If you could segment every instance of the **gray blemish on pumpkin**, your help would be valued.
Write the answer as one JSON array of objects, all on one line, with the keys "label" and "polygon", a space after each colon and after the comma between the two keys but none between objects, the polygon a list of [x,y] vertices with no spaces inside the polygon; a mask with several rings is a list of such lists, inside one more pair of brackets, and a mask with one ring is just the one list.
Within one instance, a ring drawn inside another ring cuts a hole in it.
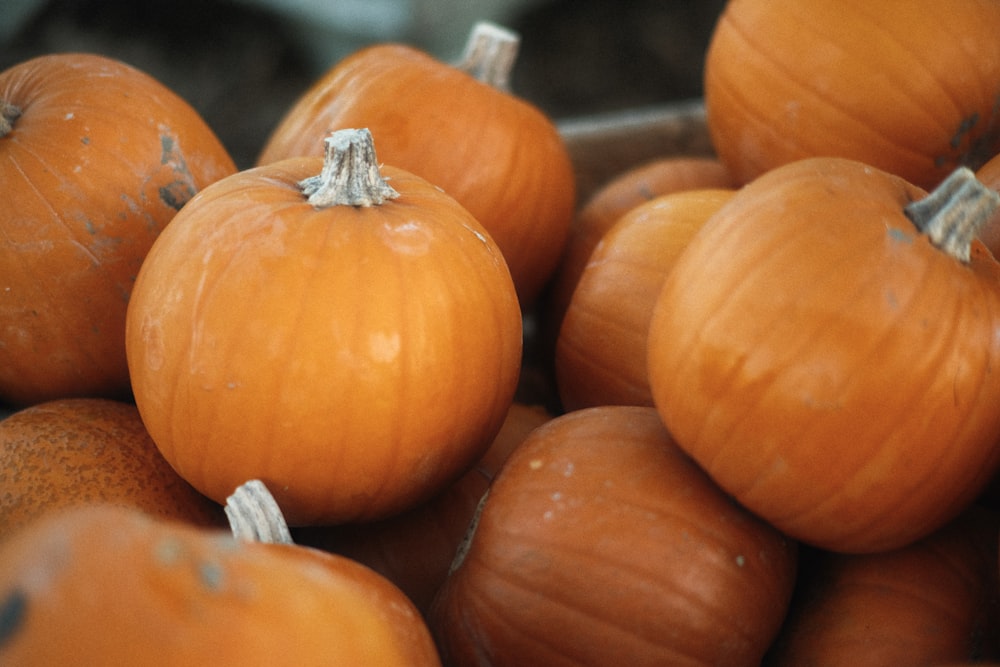
[{"label": "gray blemish on pumpkin", "polygon": [[196,193],[195,188],[188,182],[181,180],[176,180],[159,189],[159,198],[168,206],[179,211],[185,203],[193,197]]},{"label": "gray blemish on pumpkin", "polygon": [[221,589],[224,576],[224,570],[218,563],[212,562],[206,562],[199,564],[198,569],[200,579],[207,589],[215,591]]},{"label": "gray blemish on pumpkin", "polygon": [[17,632],[23,625],[26,619],[28,598],[22,590],[14,589],[8,593],[6,597],[0,605],[0,652],[9,640],[15,636]]},{"label": "gray blemish on pumpkin", "polygon": [[891,239],[895,241],[908,243],[912,243],[914,236],[898,228],[889,228],[888,233]]}]

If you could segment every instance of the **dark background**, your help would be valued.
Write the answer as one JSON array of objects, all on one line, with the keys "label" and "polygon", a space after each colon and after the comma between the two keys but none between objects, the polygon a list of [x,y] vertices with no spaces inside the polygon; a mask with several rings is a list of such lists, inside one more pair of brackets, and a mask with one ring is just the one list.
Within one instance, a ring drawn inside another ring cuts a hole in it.
[{"label": "dark background", "polygon": [[[295,29],[262,6],[217,0],[38,0],[36,10],[0,43],[0,70],[39,54],[63,51],[88,51],[116,57],[153,75],[192,104],[221,138],[240,167],[251,166],[268,133],[299,94],[333,62],[320,62]],[[557,119],[656,105],[701,96],[702,61],[712,29],[725,1],[721,0],[538,0],[504,23],[521,34],[521,46],[512,81],[512,90]],[[444,59],[458,57],[458,53],[437,53],[416,34],[401,39]],[[332,36],[346,53],[359,45],[347,38]],[[472,25],[454,25],[454,31],[465,37]],[[0,7],[0,27],[6,20]]]}]

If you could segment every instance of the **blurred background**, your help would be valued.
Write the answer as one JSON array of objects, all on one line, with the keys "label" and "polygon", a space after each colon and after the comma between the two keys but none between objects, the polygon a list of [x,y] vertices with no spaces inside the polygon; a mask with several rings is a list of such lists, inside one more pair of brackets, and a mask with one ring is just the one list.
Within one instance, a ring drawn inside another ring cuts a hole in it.
[{"label": "blurred background", "polygon": [[251,166],[266,137],[294,100],[323,72],[348,53],[377,41],[406,42],[448,62],[458,59],[471,26],[479,19],[491,20],[521,33],[520,54],[512,76],[512,90],[557,120],[653,106],[700,97],[704,50],[725,0],[5,0],[0,0],[0,70],[44,52],[85,51],[114,56],[151,74],[190,102],[214,129],[241,168]]}]

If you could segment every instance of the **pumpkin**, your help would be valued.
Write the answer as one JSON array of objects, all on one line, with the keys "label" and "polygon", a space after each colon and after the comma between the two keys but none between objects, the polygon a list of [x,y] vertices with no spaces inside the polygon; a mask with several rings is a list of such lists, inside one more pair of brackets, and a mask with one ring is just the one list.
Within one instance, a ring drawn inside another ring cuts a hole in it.
[{"label": "pumpkin", "polygon": [[464,473],[490,446],[514,398],[521,358],[521,317],[515,289],[501,252],[479,223],[453,199],[422,178],[388,165],[379,170],[370,131],[342,130],[329,137],[327,158],[294,158],[241,172],[211,185],[189,202],[152,246],[137,279],[126,320],[127,354],[136,404],[154,442],[173,467],[199,491],[220,502],[241,481],[258,477],[271,488],[291,525],[329,524],[385,518],[426,500]]},{"label": "pumpkin", "polygon": [[535,429],[510,456],[487,492],[466,544],[432,606],[428,621],[446,665],[663,665],[757,665],[776,636],[787,609],[795,580],[797,548],[775,530],[732,502],[675,444],[652,407],[601,406],[564,414]]},{"label": "pumpkin", "polygon": [[833,666],[930,665],[1000,659],[1000,629],[998,613],[997,537],[1000,526],[996,513],[974,507],[954,521],[924,539],[895,550],[871,554],[839,554],[823,551],[804,559],[800,583],[785,624],[765,663],[767,667]]},{"label": "pumpkin", "polygon": [[27,526],[0,546],[0,661],[5,665],[110,664],[163,666],[259,664],[263,661],[300,665],[388,665],[432,667],[441,664],[425,623],[402,592],[375,572],[351,560],[293,544],[268,543],[153,517],[125,506],[91,505],[49,515]]},{"label": "pumpkin", "polygon": [[552,281],[550,309],[556,332],[579,280],[593,251],[605,233],[629,210],[660,196],[688,190],[733,188],[736,184],[726,169],[716,157],[688,156],[668,156],[634,166],[599,187],[583,205],[573,219],[561,259]]},{"label": "pumpkin", "polygon": [[523,305],[533,302],[556,267],[576,205],[575,180],[571,159],[554,123],[539,108],[513,94],[507,87],[520,39],[516,33],[483,21],[474,27],[461,63],[445,63],[411,46],[381,43],[361,50],[338,62],[301,95],[272,132],[258,159],[259,165],[295,156],[321,154],[321,140],[332,130],[367,126],[378,141],[380,155],[386,163],[413,172],[445,190],[472,213],[499,245],[508,264]]},{"label": "pumpkin", "polygon": [[647,338],[653,307],[666,276],[688,242],[709,217],[733,196],[733,191],[722,189],[695,189],[663,195],[631,209],[605,234],[593,252],[582,274],[562,323],[555,350],[555,372],[562,405],[567,410],[610,404],[653,406],[653,401],[647,378]]},{"label": "pumpkin", "polygon": [[7,535],[45,514],[62,508],[97,502],[132,507],[152,514],[205,526],[219,526],[225,524],[221,506],[196,491],[171,468],[152,442],[134,405],[107,398],[54,399],[22,409],[0,423],[0,536]]},{"label": "pumpkin", "polygon": [[158,233],[196,191],[236,170],[231,158],[210,128],[192,107],[157,80],[117,60],[91,54],[59,53],[27,60],[0,73],[0,179],[5,197],[0,224],[0,401],[19,407],[64,397],[129,397],[129,379],[124,346],[124,319],[131,289],[142,260]]},{"label": "pumpkin", "polygon": [[795,539],[832,551],[871,552],[901,547],[941,527],[974,501],[1000,464],[1000,375],[992,371],[1000,362],[1000,266],[974,236],[977,226],[989,217],[1000,201],[963,167],[930,195],[899,177],[845,158],[812,158],[776,168],[740,190],[701,229],[672,268],[654,305],[649,335],[649,381],[656,408],[681,447],[742,504]]},{"label": "pumpkin", "polygon": [[336,553],[362,563],[384,576],[404,591],[422,613],[426,613],[435,594],[445,579],[454,556],[465,535],[482,495],[510,453],[531,431],[552,418],[544,409],[515,402],[510,409],[500,431],[488,450],[472,468],[454,483],[430,500],[400,514],[381,521],[333,526],[302,527],[291,531],[296,542]]},{"label": "pumpkin", "polygon": [[721,160],[742,184],[777,166],[808,157],[836,156],[854,159],[895,174],[923,188],[932,189],[959,165],[975,169],[1000,150],[1000,119],[997,102],[1000,90],[1000,4],[987,0],[890,0],[874,3],[857,0],[816,0],[807,4],[792,0],[729,0],[715,27],[704,60],[704,96],[709,137]]}]

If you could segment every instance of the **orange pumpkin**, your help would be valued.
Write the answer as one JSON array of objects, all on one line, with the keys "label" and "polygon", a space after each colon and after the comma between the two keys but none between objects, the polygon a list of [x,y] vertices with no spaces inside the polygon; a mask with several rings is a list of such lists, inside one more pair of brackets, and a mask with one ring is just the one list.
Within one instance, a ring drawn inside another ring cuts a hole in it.
[{"label": "orange pumpkin", "polygon": [[944,528],[919,541],[896,550],[872,554],[850,555],[822,552],[805,559],[796,596],[781,633],[766,661],[767,667],[898,665],[932,665],[1000,659],[1000,609],[998,605],[997,538],[1000,527],[996,514],[975,507]]},{"label": "orange pumpkin", "polygon": [[124,320],[132,285],[146,252],[161,229],[198,190],[236,170],[223,145],[192,107],[153,78],[125,64],[102,56],[66,53],[37,57],[0,72],[0,180],[5,198],[0,219],[0,401],[21,406],[58,398],[83,396],[128,397],[129,381],[124,346]]},{"label": "orange pumpkin", "polygon": [[716,25],[705,57],[704,90],[708,131],[719,158],[742,184],[782,164],[809,157],[838,156],[858,160],[897,175],[925,189],[933,188],[958,166],[977,167],[1000,150],[1000,8],[993,0],[882,0],[876,3],[862,0],[730,0]]},{"label": "orange pumpkin", "polygon": [[430,635],[417,610],[396,587],[367,568],[351,560],[296,545],[259,543],[236,539],[221,532],[158,519],[125,507],[99,505],[76,508],[44,517],[0,545],[0,662],[6,667],[76,664],[172,666],[273,664],[435,667],[440,663]]},{"label": "orange pumpkin", "polygon": [[557,326],[565,313],[572,295],[594,249],[607,231],[629,210],[658,197],[676,192],[699,189],[722,189],[735,187],[736,183],[716,157],[669,156],[635,166],[600,187],[583,205],[572,221],[564,251],[553,279],[551,301],[552,316]]},{"label": "orange pumpkin", "polygon": [[379,152],[386,163],[410,171],[444,189],[471,212],[496,241],[507,261],[523,305],[532,302],[555,269],[566,238],[576,202],[573,164],[554,123],[534,105],[512,94],[507,87],[520,36],[487,23],[475,25],[462,63],[448,64],[409,46],[384,43],[363,49],[336,64],[299,98],[270,136],[257,162],[263,164],[290,157],[321,154],[321,140],[333,130],[367,126],[378,140]]},{"label": "orange pumpkin", "polygon": [[695,189],[663,195],[631,209],[605,234],[594,250],[580,278],[562,323],[555,350],[555,369],[558,388],[563,408],[569,410],[600,405],[654,405],[647,377],[647,338],[653,308],[664,280],[685,246],[707,220],[733,196],[733,190],[713,189]]},{"label": "orange pumpkin", "polygon": [[99,502],[136,508],[148,513],[205,526],[224,526],[222,507],[193,489],[168,465],[151,440],[134,405],[106,399],[54,399],[22,409],[0,423],[0,536],[6,535],[52,511],[68,507]]},{"label": "orange pumpkin", "polygon": [[426,613],[434,596],[446,577],[454,556],[466,533],[479,501],[507,457],[531,431],[552,418],[544,409],[519,403],[513,403],[500,431],[485,454],[465,475],[429,501],[400,514],[381,521],[337,526],[304,527],[292,531],[296,542],[336,553],[362,563],[384,576],[402,589],[422,613]]},{"label": "orange pumpkin", "polygon": [[758,665],[784,619],[795,579],[797,547],[772,528],[732,502],[675,444],[651,407],[605,406],[566,413],[535,429],[509,457],[484,498],[466,546],[434,602],[428,621],[445,664],[534,665]]},{"label": "orange pumpkin", "polygon": [[152,247],[137,280],[126,322],[127,350],[136,404],[154,442],[174,468],[195,487],[219,502],[243,479],[260,478],[272,489],[291,524],[328,524],[384,518],[423,502],[460,476],[482,455],[499,430],[514,395],[521,361],[521,316],[513,283],[500,251],[479,223],[456,201],[425,180],[389,165],[378,169],[370,132],[347,130],[331,135],[327,158],[295,158],[248,170],[215,183],[187,204]]},{"label": "orange pumpkin", "polygon": [[812,158],[777,168],[743,188],[700,229],[668,276],[654,308],[649,340],[649,380],[656,407],[680,446],[738,501],[794,538],[834,551],[865,552],[898,548],[934,531],[961,512],[981,492],[1000,464],[1000,375],[992,371],[1000,365],[1000,266],[972,235],[1000,202],[996,193],[982,188],[968,169],[959,170],[931,195],[899,178],[864,164],[840,158]]}]

